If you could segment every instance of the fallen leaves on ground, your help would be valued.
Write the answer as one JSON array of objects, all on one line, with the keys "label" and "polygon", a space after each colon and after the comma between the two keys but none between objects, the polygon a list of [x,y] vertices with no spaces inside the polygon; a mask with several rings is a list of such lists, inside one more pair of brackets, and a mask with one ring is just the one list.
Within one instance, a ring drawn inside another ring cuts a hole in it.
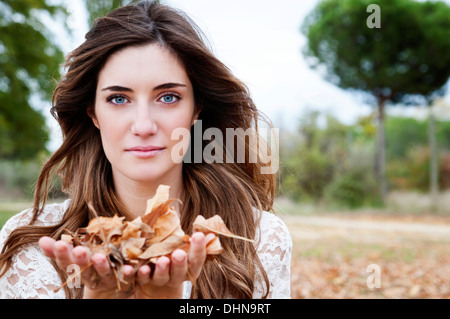
[{"label": "fallen leaves on ground", "polygon": [[[314,298],[343,299],[374,298],[379,299],[450,298],[450,235],[432,231],[432,225],[439,226],[450,225],[448,219],[416,216],[413,218],[395,218],[395,223],[401,223],[405,226],[411,226],[410,232],[404,228],[392,228],[393,217],[380,215],[372,216],[347,215],[333,216],[341,220],[376,221],[380,227],[372,229],[358,229],[346,223],[308,224],[302,222],[303,218],[287,217],[287,224],[293,238],[293,249],[291,275],[291,298],[316,299]],[[372,282],[374,272],[369,269],[369,265],[378,265],[380,270],[380,286],[371,288],[367,281]],[[429,232],[419,229],[419,225],[426,226]],[[386,228],[381,227],[381,223],[386,223]]]}]

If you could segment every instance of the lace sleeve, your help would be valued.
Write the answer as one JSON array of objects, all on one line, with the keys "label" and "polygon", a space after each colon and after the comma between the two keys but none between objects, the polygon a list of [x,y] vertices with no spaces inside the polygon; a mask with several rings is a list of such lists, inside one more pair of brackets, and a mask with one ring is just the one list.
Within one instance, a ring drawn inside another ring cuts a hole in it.
[{"label": "lace sleeve", "polygon": [[[32,299],[65,298],[64,290],[60,289],[57,293],[53,291],[62,285],[61,281],[56,271],[48,259],[42,252],[38,244],[30,244],[22,247],[12,258],[12,265],[0,279],[0,299]],[[13,230],[20,226],[27,225],[31,219],[32,215],[31,210],[26,210],[14,216],[8,220],[1,230],[0,235],[0,249],[2,249],[5,241]],[[65,210],[64,204],[49,205],[39,217],[35,225],[49,225],[60,220]]]},{"label": "lace sleeve", "polygon": [[[263,212],[260,224],[260,228],[257,234],[256,242],[257,244],[257,252],[259,257],[268,276],[270,284],[268,298],[285,299],[290,298],[290,274],[292,246],[292,240],[288,229],[283,221],[275,215],[268,212]],[[260,272],[258,271],[255,284],[254,298],[261,298],[265,293],[267,288]]]}]

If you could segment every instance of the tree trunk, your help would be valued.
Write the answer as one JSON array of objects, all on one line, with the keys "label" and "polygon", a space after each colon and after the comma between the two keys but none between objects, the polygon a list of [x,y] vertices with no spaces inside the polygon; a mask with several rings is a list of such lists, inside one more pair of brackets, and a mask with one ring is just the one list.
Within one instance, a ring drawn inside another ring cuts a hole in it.
[{"label": "tree trunk", "polygon": [[430,208],[432,212],[436,212],[438,208],[438,200],[439,190],[438,181],[439,175],[438,177],[439,172],[438,165],[438,155],[436,141],[435,124],[435,120],[433,112],[433,108],[432,104],[429,104],[429,125],[428,129],[430,153]]},{"label": "tree trunk", "polygon": [[386,203],[387,191],[386,173],[385,142],[384,115],[385,97],[378,97],[378,126],[377,131],[376,150],[375,171],[377,180],[379,187],[379,195],[383,205]]}]

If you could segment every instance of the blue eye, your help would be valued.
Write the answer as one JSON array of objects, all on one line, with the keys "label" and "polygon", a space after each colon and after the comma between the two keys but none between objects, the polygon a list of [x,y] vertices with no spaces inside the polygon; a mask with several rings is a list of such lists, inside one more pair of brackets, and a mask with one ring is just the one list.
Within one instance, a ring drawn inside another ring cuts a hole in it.
[{"label": "blue eye", "polygon": [[107,102],[117,105],[121,105],[124,104],[128,102],[128,99],[126,97],[119,95],[115,95],[108,97]]},{"label": "blue eye", "polygon": [[164,102],[168,103],[172,103],[174,99],[174,97],[169,95],[163,97]]},{"label": "blue eye", "polygon": [[162,96],[159,100],[164,103],[169,104],[171,104],[176,102],[181,99],[180,98],[178,95],[172,94],[169,94]]},{"label": "blue eye", "polygon": [[117,97],[112,100],[115,100],[115,103],[118,104],[122,104],[126,102],[126,99],[123,97]]}]

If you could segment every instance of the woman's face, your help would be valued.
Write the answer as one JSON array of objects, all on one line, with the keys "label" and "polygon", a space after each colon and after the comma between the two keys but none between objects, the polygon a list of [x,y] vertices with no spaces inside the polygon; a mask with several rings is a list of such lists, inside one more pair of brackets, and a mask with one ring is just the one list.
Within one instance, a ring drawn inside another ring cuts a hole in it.
[{"label": "woman's face", "polygon": [[181,177],[181,163],[177,164],[171,157],[172,147],[180,141],[171,139],[172,131],[177,128],[185,128],[189,130],[196,118],[193,90],[191,83],[183,67],[172,53],[156,44],[151,44],[143,46],[125,48],[110,56],[99,74],[96,95],[94,112],[91,116],[95,125],[100,131],[104,151],[112,167],[115,184],[129,181],[153,183],[169,183]]}]

